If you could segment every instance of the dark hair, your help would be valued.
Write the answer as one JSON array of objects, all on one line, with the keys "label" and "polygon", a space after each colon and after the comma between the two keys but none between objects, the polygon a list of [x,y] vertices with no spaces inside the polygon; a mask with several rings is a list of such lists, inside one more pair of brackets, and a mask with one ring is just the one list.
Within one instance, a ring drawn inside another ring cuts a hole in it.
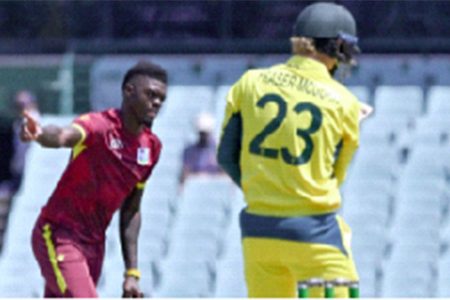
[{"label": "dark hair", "polygon": [[167,84],[167,74],[166,70],[159,66],[150,62],[144,61],[140,61],[134,66],[128,70],[124,77],[122,84],[122,90],[128,82],[134,77],[140,75],[147,76],[151,78],[156,79],[166,84]]},{"label": "dark hair", "polygon": [[[314,38],[314,44],[317,51],[321,52],[337,59],[341,62],[351,65],[355,63],[354,56],[360,52],[360,50],[357,43],[357,39],[350,39],[346,36],[335,38]],[[337,41],[341,39],[341,42]]]}]

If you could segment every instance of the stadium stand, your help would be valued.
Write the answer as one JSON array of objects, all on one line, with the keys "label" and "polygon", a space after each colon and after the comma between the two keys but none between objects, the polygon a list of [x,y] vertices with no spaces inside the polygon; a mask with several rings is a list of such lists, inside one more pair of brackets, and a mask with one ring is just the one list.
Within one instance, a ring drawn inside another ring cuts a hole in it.
[{"label": "stadium stand", "polygon": [[397,115],[409,117],[415,117],[421,114],[423,110],[423,91],[421,87],[417,86],[388,86],[384,85],[378,87],[375,89],[374,100],[378,115]]},{"label": "stadium stand", "polygon": [[364,86],[349,86],[349,90],[361,101],[365,103],[371,103],[371,96],[368,87]]},{"label": "stadium stand", "polygon": [[438,261],[438,269],[437,290],[436,297],[444,298],[448,298],[450,295],[450,285],[449,287],[448,281],[450,277],[450,257],[448,253],[447,254],[442,256]]},{"label": "stadium stand", "polygon": [[160,286],[155,294],[156,297],[186,297],[190,298],[201,297],[207,297],[212,294],[213,286],[213,282],[214,266],[208,261],[184,259],[180,260],[174,259],[162,261],[160,264],[161,278]]},{"label": "stadium stand", "polygon": [[[342,189],[343,199],[342,214],[353,230],[353,252],[361,278],[361,296],[367,297],[449,297],[450,265],[449,181],[449,146],[450,122],[448,116],[450,110],[448,62],[443,58],[365,56],[361,60],[359,69],[348,81],[350,88],[362,101],[376,105],[376,114],[361,126],[360,148],[350,168],[347,180]],[[216,116],[216,136],[219,136],[226,94],[233,81],[251,66],[265,66],[285,60],[286,56],[238,56],[225,59],[217,56],[174,58],[159,56],[153,60],[164,65],[172,75],[167,102],[154,126],[164,145],[160,161],[145,191],[142,207],[143,220],[139,245],[139,267],[142,272],[142,287],[145,294],[160,297],[246,297],[238,220],[239,211],[245,205],[241,194],[227,177],[195,177],[187,180],[181,192],[178,187],[182,147],[196,135],[191,122],[200,111],[207,111]],[[13,206],[5,240],[4,250],[0,257],[0,297],[36,297],[42,294],[42,281],[29,246],[32,223],[54,186],[68,158],[68,151],[42,149],[34,145],[29,153],[24,187]],[[139,57],[103,57],[95,62],[91,70],[91,92],[92,108],[99,110],[111,105],[119,106],[121,76]],[[101,297],[120,297],[123,269],[116,215],[107,233],[107,248],[104,267],[98,288]],[[71,117],[45,117],[45,122],[69,123]]]},{"label": "stadium stand", "polygon": [[435,115],[448,114],[450,111],[450,87],[446,86],[434,86],[429,89],[428,94],[428,108],[427,112],[431,115]]},{"label": "stadium stand", "polygon": [[245,285],[241,283],[245,282],[243,268],[243,264],[242,260],[222,260],[218,262],[217,266],[216,289],[215,287],[214,297],[221,298],[247,298],[247,293]]},{"label": "stadium stand", "polygon": [[382,291],[382,297],[388,297],[392,298],[401,297],[407,297],[411,298],[418,297],[433,297],[435,288],[433,279],[436,275],[436,271],[430,263],[426,261],[416,261],[413,263],[410,261],[388,261],[384,267]]}]

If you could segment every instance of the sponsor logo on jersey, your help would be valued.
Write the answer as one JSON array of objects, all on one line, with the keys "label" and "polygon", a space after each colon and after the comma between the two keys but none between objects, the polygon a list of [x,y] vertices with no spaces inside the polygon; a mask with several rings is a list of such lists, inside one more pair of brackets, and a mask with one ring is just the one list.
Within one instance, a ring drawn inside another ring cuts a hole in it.
[{"label": "sponsor logo on jersey", "polygon": [[150,149],[146,147],[141,147],[137,149],[137,163],[140,165],[148,165],[150,162]]},{"label": "sponsor logo on jersey", "polygon": [[121,139],[114,136],[114,134],[110,133],[108,134],[109,144],[109,149],[114,150],[123,149],[124,147],[123,143]]},{"label": "sponsor logo on jersey", "polygon": [[112,138],[110,141],[109,148],[113,150],[121,149],[123,148],[123,144],[121,140],[117,138]]}]

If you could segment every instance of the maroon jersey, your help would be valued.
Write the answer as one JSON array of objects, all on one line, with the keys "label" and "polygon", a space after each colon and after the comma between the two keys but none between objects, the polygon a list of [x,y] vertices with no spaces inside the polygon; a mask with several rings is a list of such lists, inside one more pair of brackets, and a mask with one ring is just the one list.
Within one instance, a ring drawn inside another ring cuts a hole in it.
[{"label": "maroon jersey", "polygon": [[134,188],[141,188],[150,175],[158,160],[161,149],[161,142],[147,127],[137,136],[130,133],[125,129],[120,116],[120,110],[111,109],[100,113],[90,113],[77,118],[73,125],[83,133],[83,140],[73,148],[71,160],[65,170],[55,190],[41,213],[41,217],[55,224],[73,230],[84,242],[103,242],[105,237],[105,231],[114,213],[121,205]]}]

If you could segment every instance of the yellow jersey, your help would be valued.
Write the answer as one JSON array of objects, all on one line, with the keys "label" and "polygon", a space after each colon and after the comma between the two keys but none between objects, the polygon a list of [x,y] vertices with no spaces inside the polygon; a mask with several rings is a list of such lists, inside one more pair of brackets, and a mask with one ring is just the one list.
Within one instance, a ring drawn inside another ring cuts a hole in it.
[{"label": "yellow jersey", "polygon": [[[269,68],[249,70],[233,85],[228,94],[224,121],[218,155],[220,163],[228,173],[236,173],[233,178],[241,187],[248,205],[246,211],[253,214],[277,216],[295,216],[323,214],[335,211],[339,208],[341,201],[339,185],[344,179],[347,168],[358,145],[360,102],[344,86],[332,78],[325,65],[313,59],[300,56],[294,56],[285,63],[273,66]],[[235,170],[228,172],[226,164],[234,155],[238,160]],[[227,147],[236,148],[235,153],[227,151]],[[238,138],[230,139],[233,135]]]}]

